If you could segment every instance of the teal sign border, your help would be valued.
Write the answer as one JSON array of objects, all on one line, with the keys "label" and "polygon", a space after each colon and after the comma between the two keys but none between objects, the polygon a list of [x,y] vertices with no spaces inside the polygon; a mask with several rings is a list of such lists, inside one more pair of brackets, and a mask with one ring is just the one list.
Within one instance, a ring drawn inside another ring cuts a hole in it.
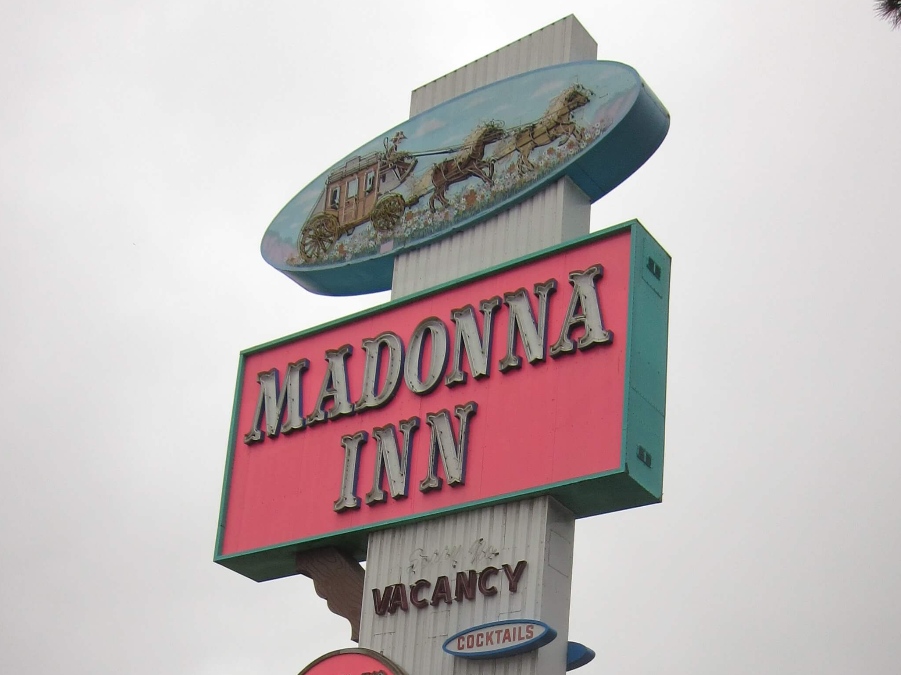
[{"label": "teal sign border", "polygon": [[[298,552],[328,546],[338,546],[361,561],[366,557],[368,536],[371,531],[415,522],[443,515],[531,497],[550,495],[580,518],[656,503],[662,500],[668,328],[671,257],[637,220],[632,220],[453,281],[295,334],[242,351],[239,362],[214,561],[256,581],[264,581],[296,574],[295,557]],[[625,231],[631,230],[630,277],[623,425],[620,466],[612,471],[458,506],[308,539],[226,556],[221,555],[232,463],[231,449],[239,435],[237,412],[241,385],[244,379],[244,356],[287,342],[356,321],[527,262],[545,257]]]}]

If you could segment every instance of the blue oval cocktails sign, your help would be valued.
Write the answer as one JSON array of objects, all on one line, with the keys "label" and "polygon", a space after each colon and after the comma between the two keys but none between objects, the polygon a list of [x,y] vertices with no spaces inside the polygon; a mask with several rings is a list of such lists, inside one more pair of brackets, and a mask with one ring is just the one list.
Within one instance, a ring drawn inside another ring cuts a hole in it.
[{"label": "blue oval cocktails sign", "polygon": [[568,175],[593,202],[602,197],[637,170],[660,145],[669,127],[669,114],[632,68],[615,62],[588,61],[540,69],[486,86],[444,103],[389,130],[339,161],[295,196],[273,220],[262,239],[261,249],[264,260],[312,292],[330,295],[348,295],[390,289],[394,257],[403,250],[419,246],[481,221],[521,200],[550,182]]},{"label": "blue oval cocktails sign", "polygon": [[515,619],[489,623],[464,630],[448,638],[443,645],[443,650],[452,655],[469,659],[484,659],[505,657],[523,653],[537,649],[553,641],[557,635],[556,631],[541,621],[525,619]]}]

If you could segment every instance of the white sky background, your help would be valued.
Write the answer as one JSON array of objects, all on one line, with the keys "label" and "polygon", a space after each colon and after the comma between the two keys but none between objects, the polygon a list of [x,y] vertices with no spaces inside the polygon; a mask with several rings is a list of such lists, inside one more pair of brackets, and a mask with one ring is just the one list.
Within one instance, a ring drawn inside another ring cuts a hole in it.
[{"label": "white sky background", "polygon": [[268,223],[289,198],[343,154],[406,118],[412,89],[573,12],[600,44],[599,57],[634,65],[673,114],[670,135],[647,166],[593,208],[593,229],[638,217],[674,256],[664,504],[579,522],[570,636],[599,652],[580,674],[895,673],[901,660],[899,385],[901,381],[897,204],[901,171],[901,33],[875,17],[869,0],[647,1],[582,2],[331,3],[119,2],[6,4],[0,29],[0,341],[0,424],[5,436],[0,473],[0,673],[291,674],[330,649],[350,646],[347,622],[331,615],[303,576],[258,585],[211,562],[238,351],[387,299],[385,295],[345,299],[314,297],[263,263],[257,246]]}]

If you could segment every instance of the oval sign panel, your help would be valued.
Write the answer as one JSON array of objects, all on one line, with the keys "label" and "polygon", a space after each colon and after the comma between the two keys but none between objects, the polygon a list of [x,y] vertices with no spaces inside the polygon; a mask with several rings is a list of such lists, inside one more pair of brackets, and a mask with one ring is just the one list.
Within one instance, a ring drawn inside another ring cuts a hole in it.
[{"label": "oval sign panel", "polygon": [[406,249],[419,246],[483,220],[524,199],[548,183],[568,175],[593,202],[602,197],[637,170],[660,145],[669,127],[668,113],[632,67],[616,62],[588,61],[540,69],[497,82],[441,104],[385,132],[334,164],[294,197],[273,220],[262,239],[261,252],[266,261],[310,291],[328,295],[351,295],[390,289],[394,257]]},{"label": "oval sign panel", "polygon": [[469,659],[485,659],[505,657],[532,651],[546,645],[557,637],[556,631],[541,621],[525,619],[499,621],[485,624],[462,631],[448,638],[443,645],[444,651],[452,655]]},{"label": "oval sign panel", "polygon": [[317,659],[301,671],[299,675],[406,675],[402,669],[384,656],[372,650],[355,648],[336,651],[327,654]]}]

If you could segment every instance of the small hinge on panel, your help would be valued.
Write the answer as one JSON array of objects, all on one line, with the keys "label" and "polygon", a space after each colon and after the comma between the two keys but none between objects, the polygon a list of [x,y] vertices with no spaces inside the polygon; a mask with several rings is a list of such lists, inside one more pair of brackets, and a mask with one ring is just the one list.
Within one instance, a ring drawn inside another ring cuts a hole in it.
[{"label": "small hinge on panel", "polygon": [[640,461],[650,468],[652,464],[652,457],[650,453],[642,446],[638,446],[637,456]]}]

